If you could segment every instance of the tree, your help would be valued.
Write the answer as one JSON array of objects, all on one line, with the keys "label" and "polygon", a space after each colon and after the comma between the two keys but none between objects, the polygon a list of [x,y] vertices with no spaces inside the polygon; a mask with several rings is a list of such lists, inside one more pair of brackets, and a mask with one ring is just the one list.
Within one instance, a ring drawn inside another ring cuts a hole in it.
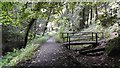
[{"label": "tree", "polygon": [[23,46],[24,49],[26,45],[27,44],[29,32],[33,24],[36,20],[37,19],[32,18],[34,19],[31,19],[27,28],[27,30],[25,34],[25,41],[24,39],[25,42]]},{"label": "tree", "polygon": [[47,26],[51,15],[52,9],[50,6],[48,13],[48,17],[47,20],[45,24],[45,28],[44,28],[42,36],[44,36],[46,29],[47,31]]}]

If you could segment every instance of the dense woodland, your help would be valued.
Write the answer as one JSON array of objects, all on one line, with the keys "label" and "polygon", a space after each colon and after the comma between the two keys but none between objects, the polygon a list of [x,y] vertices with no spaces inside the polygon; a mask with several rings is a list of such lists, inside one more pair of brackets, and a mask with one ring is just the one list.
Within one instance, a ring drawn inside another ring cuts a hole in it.
[{"label": "dense woodland", "polygon": [[115,1],[117,2],[26,2],[22,3],[18,2],[0,2],[0,24],[2,24],[2,51],[3,55],[0,60],[0,67],[5,66],[3,65],[14,66],[18,64],[16,63],[22,62],[20,61],[28,59],[31,57],[38,47],[41,47],[37,44],[41,44],[51,37],[54,37],[54,41],[58,43],[62,43],[63,41],[62,37],[62,33],[66,32],[69,33],[69,32],[78,33],[83,31],[88,32],[103,32],[104,36],[105,37],[101,40],[105,40],[105,55],[119,58],[120,56],[120,30],[120,1]]}]

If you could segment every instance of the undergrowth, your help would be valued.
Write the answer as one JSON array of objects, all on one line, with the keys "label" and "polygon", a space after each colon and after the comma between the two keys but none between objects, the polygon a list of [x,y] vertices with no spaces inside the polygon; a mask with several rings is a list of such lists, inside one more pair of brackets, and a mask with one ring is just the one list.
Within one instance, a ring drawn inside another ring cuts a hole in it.
[{"label": "undergrowth", "polygon": [[[110,37],[110,33],[112,33],[112,32],[120,30],[119,28],[118,30],[118,25],[116,23],[113,25],[109,27],[106,27],[106,28],[99,24],[99,23],[97,24],[93,24],[89,26],[89,27],[82,30],[84,32],[103,32],[104,36],[105,39],[106,37],[106,39]],[[63,32],[66,32],[61,28],[58,33],[54,38],[55,42],[63,42],[62,35]]]},{"label": "undergrowth", "polygon": [[12,52],[8,52],[4,57],[3,55],[1,59],[0,57],[0,68],[4,68],[4,66],[14,66],[18,64],[20,62],[24,60],[30,59],[36,50],[40,45],[41,44],[45,42],[49,37],[48,35],[46,36],[38,36],[34,39],[29,42],[26,47],[27,48],[23,48],[19,50],[18,49],[14,49],[14,51]]},{"label": "undergrowth", "polygon": [[112,32],[120,30],[119,28],[118,30],[118,26],[115,22],[115,24],[109,27],[104,28],[106,27],[102,27],[102,25],[98,24],[93,24],[91,25],[87,28],[82,31],[89,32],[103,32],[105,37],[105,38],[109,38],[110,37],[110,33],[112,33]]},{"label": "undergrowth", "polygon": [[58,43],[59,43],[63,42],[62,37],[63,29],[60,29],[56,35],[54,37],[54,41]]}]

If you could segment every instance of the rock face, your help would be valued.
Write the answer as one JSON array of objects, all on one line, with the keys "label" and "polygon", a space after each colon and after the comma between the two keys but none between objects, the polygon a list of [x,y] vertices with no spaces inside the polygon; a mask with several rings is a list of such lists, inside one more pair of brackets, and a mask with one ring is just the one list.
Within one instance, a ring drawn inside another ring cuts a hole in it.
[{"label": "rock face", "polygon": [[112,39],[110,39],[107,43],[107,48],[106,49],[108,53],[108,56],[116,57],[120,56],[120,52],[119,54],[120,50],[120,35],[119,37]]}]

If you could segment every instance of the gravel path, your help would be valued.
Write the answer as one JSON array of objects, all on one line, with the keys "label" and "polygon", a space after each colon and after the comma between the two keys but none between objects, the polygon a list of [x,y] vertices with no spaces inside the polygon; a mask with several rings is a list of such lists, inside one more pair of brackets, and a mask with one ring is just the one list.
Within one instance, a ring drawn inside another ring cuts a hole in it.
[{"label": "gravel path", "polygon": [[33,58],[28,61],[23,62],[18,65],[20,66],[24,66],[28,67],[35,66],[43,66],[41,67],[49,66],[53,66],[51,67],[56,66],[76,66],[80,65],[80,63],[76,61],[76,60],[69,56],[69,54],[70,52],[64,47],[60,44],[59,43],[55,43],[53,40],[53,38],[50,38],[48,41],[39,48],[33,57]]}]

